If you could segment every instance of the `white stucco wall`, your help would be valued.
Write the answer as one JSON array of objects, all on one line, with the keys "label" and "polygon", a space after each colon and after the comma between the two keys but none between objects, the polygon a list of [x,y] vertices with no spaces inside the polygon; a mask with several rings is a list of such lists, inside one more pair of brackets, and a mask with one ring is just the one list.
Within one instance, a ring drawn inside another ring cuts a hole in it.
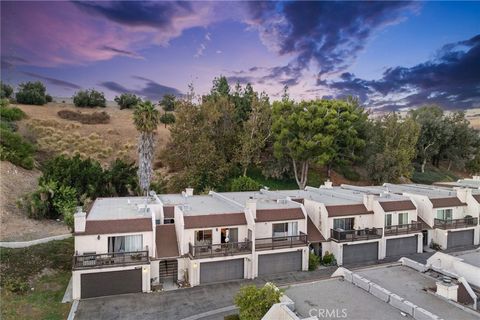
[{"label": "white stucco wall", "polygon": [[445,253],[437,252],[427,260],[427,266],[431,266],[443,269],[447,271],[455,274],[466,279],[468,283],[480,287],[480,267],[475,266],[467,263],[462,259]]},{"label": "white stucco wall", "polygon": [[97,254],[104,253],[108,253],[108,237],[115,236],[140,235],[141,233],[142,237],[143,245],[142,250],[146,250],[147,246],[149,251],[149,256],[155,256],[154,248],[155,248],[153,233],[151,230],[147,232],[119,233],[113,234],[87,235],[76,235],[74,242],[75,246],[75,250],[80,256],[85,252],[96,252]]},{"label": "white stucco wall", "polygon": [[81,293],[81,275],[89,273],[97,273],[119,271],[130,270],[140,268],[142,269],[142,292],[151,292],[150,281],[150,265],[137,265],[135,266],[125,266],[110,268],[95,269],[81,270],[76,270],[72,272],[72,299],[80,299]]}]

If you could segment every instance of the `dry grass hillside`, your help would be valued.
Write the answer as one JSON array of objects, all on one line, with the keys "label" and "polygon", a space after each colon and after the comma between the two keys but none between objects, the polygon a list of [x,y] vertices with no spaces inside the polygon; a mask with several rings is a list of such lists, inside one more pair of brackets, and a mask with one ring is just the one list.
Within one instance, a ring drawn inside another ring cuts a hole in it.
[{"label": "dry grass hillside", "polygon": [[[93,109],[87,108],[77,108],[69,104],[51,103],[43,106],[16,105],[26,113],[28,118],[21,121],[19,125],[19,130],[23,135],[36,141],[39,151],[50,156],[54,154],[74,155],[78,153],[83,157],[91,157],[106,165],[116,158],[136,160],[137,132],[133,124],[131,110],[121,110],[116,107],[97,108]],[[57,114],[61,110],[79,111],[83,114],[105,111],[110,117],[109,123],[103,124],[83,124],[79,122],[60,118]],[[159,125],[157,137],[157,150],[161,149],[168,140],[169,130]]]},{"label": "dry grass hillside", "polygon": [[480,108],[472,108],[474,109],[470,109],[466,110],[466,117],[470,122],[472,127],[478,130],[480,130]]}]

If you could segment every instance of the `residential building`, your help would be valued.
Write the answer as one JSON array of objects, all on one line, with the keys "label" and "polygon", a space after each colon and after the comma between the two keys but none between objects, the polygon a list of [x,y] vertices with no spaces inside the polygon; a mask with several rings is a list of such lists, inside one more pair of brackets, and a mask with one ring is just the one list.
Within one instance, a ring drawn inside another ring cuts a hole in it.
[{"label": "residential building", "polygon": [[466,188],[461,188],[453,189],[434,186],[411,184],[383,184],[383,190],[388,193],[402,194],[409,197],[415,204],[418,209],[418,213],[421,218],[426,224],[428,230],[426,230],[428,244],[434,243],[439,245],[442,249],[479,244],[480,228],[478,224],[480,208],[480,195],[473,193],[472,189]]},{"label": "residential building", "polygon": [[437,182],[433,184],[437,186],[438,186],[454,188],[469,188],[475,190],[480,190],[480,176],[474,176],[471,178],[460,179],[455,182]]}]

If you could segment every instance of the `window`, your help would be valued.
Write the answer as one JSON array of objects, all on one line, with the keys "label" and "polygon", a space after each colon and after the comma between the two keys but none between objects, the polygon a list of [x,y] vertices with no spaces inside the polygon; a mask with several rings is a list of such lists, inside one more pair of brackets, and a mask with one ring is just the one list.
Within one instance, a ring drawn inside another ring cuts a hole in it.
[{"label": "window", "polygon": [[[233,243],[238,242],[238,228],[222,228],[221,231],[221,243]],[[228,242],[227,240],[228,237]]]},{"label": "window", "polygon": [[277,237],[294,236],[298,235],[298,222],[290,222],[286,223],[277,223],[272,225],[272,237]]},{"label": "window", "polygon": [[212,242],[212,230],[210,229],[206,229],[208,230],[199,230],[195,232],[195,238],[196,244],[200,245],[211,244]]},{"label": "window", "polygon": [[385,217],[385,226],[391,226],[392,224],[392,215],[390,214],[386,214]]},{"label": "window", "polygon": [[452,218],[452,209],[438,209],[437,212],[437,218],[443,220],[451,220]]},{"label": "window", "polygon": [[398,225],[401,225],[408,224],[408,213],[399,213],[398,216]]},{"label": "window", "polygon": [[140,235],[118,236],[108,237],[108,253],[117,252],[128,252],[141,251],[143,247],[143,237],[140,233]]},{"label": "window", "polygon": [[343,218],[339,219],[334,219],[333,223],[333,227],[336,231],[336,229],[349,230],[353,230],[354,228],[354,218]]},{"label": "window", "polygon": [[172,218],[165,218],[164,220],[164,224],[174,224],[174,219]]}]

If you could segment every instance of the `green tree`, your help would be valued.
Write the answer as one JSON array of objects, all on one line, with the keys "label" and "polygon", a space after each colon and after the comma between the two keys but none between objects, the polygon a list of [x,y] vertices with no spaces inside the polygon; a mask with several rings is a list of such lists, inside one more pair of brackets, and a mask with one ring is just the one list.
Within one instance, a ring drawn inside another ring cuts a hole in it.
[{"label": "green tree", "polygon": [[81,90],[74,94],[73,101],[76,107],[106,107],[106,100],[103,92],[100,92],[94,89],[89,89],[91,90]]},{"label": "green tree", "polygon": [[284,292],[271,283],[266,283],[262,288],[258,288],[254,285],[245,286],[241,287],[234,299],[236,305],[239,309],[240,319],[245,320],[260,320],[268,311],[273,305],[280,302],[280,299]]},{"label": "green tree", "polygon": [[337,137],[341,134],[341,130],[355,131],[353,124],[345,121],[339,114],[339,107],[347,103],[345,101],[331,100],[323,100],[303,101],[298,103],[285,99],[280,102],[273,103],[273,120],[272,129],[275,141],[274,146],[274,153],[277,158],[288,157],[291,161],[293,168],[295,179],[300,189],[304,189],[307,184],[309,167],[313,164],[324,165],[337,156],[338,148],[335,144]]},{"label": "green tree", "polygon": [[133,108],[142,101],[142,99],[134,94],[128,93],[123,93],[119,96],[115,96],[114,100],[119,106],[121,110],[124,109],[129,109]]},{"label": "green tree", "polygon": [[416,155],[416,147],[419,134],[419,125],[409,116],[403,119],[396,113],[391,113],[378,120],[370,122],[366,150],[367,157],[366,166],[368,172],[371,179],[378,183],[398,181],[401,177],[410,178],[413,172],[413,167],[412,162]]},{"label": "green tree", "polygon": [[127,196],[132,194],[138,187],[138,180],[137,173],[138,169],[134,163],[128,163],[123,161],[117,158],[104,173],[109,197],[110,196]]},{"label": "green tree", "polygon": [[18,103],[34,105],[43,105],[47,102],[46,99],[46,89],[42,82],[37,81],[35,82],[27,82],[19,84],[19,89],[16,95],[16,99]]},{"label": "green tree", "polygon": [[144,194],[148,195],[149,188],[152,177],[152,161],[154,153],[154,135],[160,121],[160,114],[159,112],[150,101],[146,101],[141,103],[135,108],[133,116],[134,125],[139,133],[138,147],[139,159],[139,167],[138,172],[140,187]]},{"label": "green tree", "polygon": [[425,170],[426,163],[439,153],[442,142],[450,138],[451,133],[449,130],[450,128],[444,120],[443,111],[439,106],[425,106],[410,112],[413,118],[420,126],[420,132],[417,144],[417,155],[421,165],[422,174]]},{"label": "green tree", "polygon": [[246,176],[248,168],[253,164],[259,165],[260,161],[261,152],[266,146],[268,141],[272,135],[271,128],[272,121],[270,104],[266,95],[261,95],[259,99],[256,95],[253,99],[247,120],[243,124],[242,128],[240,130],[238,139],[240,144],[237,153],[237,158],[243,172],[243,175]]},{"label": "green tree", "polygon": [[175,105],[176,99],[175,95],[171,94],[165,94],[162,99],[159,103],[162,107],[165,112],[170,112],[175,110]]},{"label": "green tree", "polygon": [[231,184],[230,191],[234,192],[241,191],[258,191],[262,186],[262,185],[253,179],[249,177],[245,176],[241,176],[232,180]]},{"label": "green tree", "polygon": [[165,112],[160,118],[160,122],[165,125],[165,129],[166,128],[168,124],[169,125],[175,122],[175,118],[176,119],[174,114],[169,112]]},{"label": "green tree", "polygon": [[12,97],[13,91],[13,87],[8,84],[5,83],[0,81],[0,99],[8,99]]}]

